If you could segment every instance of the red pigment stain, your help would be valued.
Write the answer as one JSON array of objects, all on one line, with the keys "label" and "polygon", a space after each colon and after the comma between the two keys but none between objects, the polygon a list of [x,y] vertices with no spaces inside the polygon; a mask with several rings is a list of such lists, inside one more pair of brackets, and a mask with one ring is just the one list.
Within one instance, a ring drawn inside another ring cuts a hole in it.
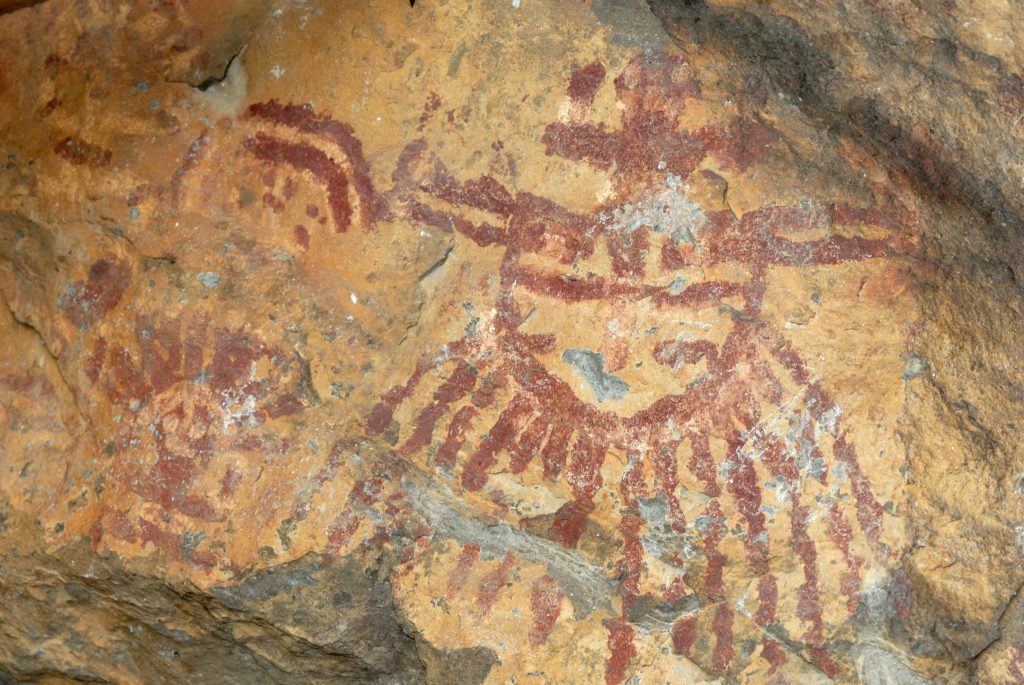
[{"label": "red pigment stain", "polygon": [[848,598],[847,605],[850,615],[854,614],[859,602],[858,592],[860,588],[860,577],[859,572],[863,561],[851,553],[849,546],[853,533],[852,528],[843,515],[837,503],[832,501],[829,506],[827,521],[828,536],[841,552],[847,565],[847,570],[841,575],[840,584],[840,589]]},{"label": "red pigment stain", "polygon": [[136,519],[140,533],[140,537],[143,543],[151,543],[158,549],[168,554],[171,558],[180,559],[182,550],[181,545],[181,541],[178,537],[164,531],[155,524],[143,518],[140,517]]},{"label": "red pigment stain", "polygon": [[637,463],[641,457],[636,451],[630,451],[628,454],[629,465],[620,480],[619,487],[621,493],[627,506],[631,508],[636,509],[638,505],[638,497],[648,497],[648,491],[647,484],[644,478],[643,469]]},{"label": "red pigment stain", "polygon": [[136,342],[142,363],[142,370],[153,394],[160,394],[183,379],[182,368],[184,350],[179,322],[158,322],[151,317],[139,315],[135,320]]},{"label": "red pigment stain", "polygon": [[717,639],[712,658],[713,667],[719,672],[724,673],[728,672],[734,653],[732,642],[733,611],[727,606],[721,603],[717,608],[712,623],[712,629]]},{"label": "red pigment stain", "polygon": [[733,496],[747,524],[744,541],[752,569],[758,576],[768,571],[768,544],[759,540],[760,535],[765,532],[765,515],[760,511],[761,503],[761,489],[752,462],[741,453],[742,446],[736,437],[731,441],[729,456],[726,461],[730,476],[727,483],[727,489]]},{"label": "red pigment stain", "polygon": [[623,617],[612,619],[606,619],[602,621],[608,631],[607,647],[610,653],[605,665],[605,681],[607,685],[617,685],[625,679],[630,662],[636,656],[637,651],[633,641],[635,633],[633,626]]},{"label": "red pigment stain", "polygon": [[718,497],[721,492],[717,480],[717,471],[715,462],[711,453],[707,436],[703,433],[695,433],[690,436],[692,456],[687,466],[693,474],[705,484],[705,494],[711,497]]},{"label": "red pigment stain", "polygon": [[234,448],[243,451],[256,451],[261,449],[263,445],[263,441],[259,436],[253,435],[248,435],[235,442],[232,446]]},{"label": "red pigment stain", "polygon": [[415,428],[413,433],[400,450],[407,454],[413,453],[428,445],[431,441],[437,420],[446,413],[452,403],[462,399],[473,389],[476,383],[476,371],[466,363],[462,363],[457,367],[449,378],[435,391],[432,404],[421,411],[415,420]]},{"label": "red pigment stain", "polygon": [[107,352],[107,342],[105,338],[100,337],[95,340],[93,347],[93,352],[86,365],[86,372],[87,376],[92,383],[96,383],[99,379],[99,375]]},{"label": "red pigment stain", "polygon": [[514,474],[522,473],[539,450],[549,427],[548,421],[541,417],[537,417],[528,425],[519,438],[509,449],[511,457],[510,464],[510,471]]},{"label": "red pigment stain", "polygon": [[677,654],[681,654],[689,657],[697,637],[697,619],[693,617],[677,619],[672,628],[671,634],[673,646],[673,652]]},{"label": "red pigment stain", "polygon": [[534,582],[531,591],[531,609],[533,620],[533,624],[530,634],[530,643],[534,646],[538,646],[546,642],[561,612],[561,603],[564,596],[556,580],[550,576],[545,574]]},{"label": "red pigment stain", "polygon": [[686,529],[686,520],[676,493],[678,485],[677,461],[676,457],[679,441],[669,441],[656,444],[651,456],[659,492],[665,496],[669,506],[669,517],[672,527],[681,532]]},{"label": "red pigment stain", "polygon": [[1024,685],[1024,655],[1024,646],[1018,643],[1010,645],[1010,662],[1008,666],[1008,671],[1012,679],[1013,685]]},{"label": "red pigment stain", "polygon": [[24,394],[29,392],[38,387],[40,392],[46,396],[51,397],[55,394],[52,385],[44,378],[34,376],[29,373],[23,374],[9,374],[0,376],[0,387],[17,394]]},{"label": "red pigment stain", "polygon": [[834,677],[839,670],[829,656],[824,646],[824,630],[818,583],[817,554],[816,548],[807,531],[808,509],[794,501],[791,511],[792,533],[793,545],[803,562],[805,582],[798,588],[797,617],[811,625],[804,634],[811,661],[830,677]]},{"label": "red pigment stain", "polygon": [[555,512],[551,526],[551,538],[568,548],[574,548],[584,532],[587,518],[594,509],[594,503],[589,500],[574,500],[564,504]]},{"label": "red pigment stain", "polygon": [[622,588],[628,593],[635,596],[640,590],[639,586],[644,566],[643,557],[644,551],[640,534],[640,530],[644,523],[644,519],[635,510],[629,509],[622,515],[619,528],[623,535],[623,557],[619,564],[619,568],[624,572],[624,578],[620,581]]},{"label": "red pigment stain", "polygon": [[216,556],[210,551],[192,551],[186,560],[184,556],[184,549],[181,536],[164,530],[152,522],[140,517],[137,522],[140,533],[139,537],[143,543],[151,543],[170,558],[177,561],[183,561],[206,568],[211,568],[216,565]]},{"label": "red pigment stain", "polygon": [[362,479],[355,482],[349,496],[366,506],[372,506],[380,500],[382,492],[382,481],[377,478],[372,478],[368,479]]},{"label": "red pigment stain", "polygon": [[765,638],[762,641],[762,647],[761,656],[768,661],[770,665],[769,674],[773,673],[776,671],[788,661],[788,657],[776,641]]},{"label": "red pigment stain", "polygon": [[435,456],[435,463],[450,470],[456,463],[457,455],[465,441],[467,431],[472,427],[472,423],[478,412],[476,408],[469,406],[459,409],[449,424],[446,436]]},{"label": "red pigment stain", "polygon": [[310,246],[310,234],[304,225],[299,224],[294,227],[294,238],[297,244],[305,250],[308,250]]},{"label": "red pigment stain", "polygon": [[260,358],[267,355],[268,351],[262,342],[253,336],[243,332],[226,332],[217,339],[213,359],[210,368],[210,387],[218,393],[233,388],[239,380],[248,377],[252,364]]},{"label": "red pigment stain", "polygon": [[769,147],[779,139],[778,132],[766,125],[743,117],[734,121],[725,127],[714,126],[705,128],[698,134],[706,148],[719,160],[724,170],[743,171],[753,163],[767,154]]},{"label": "red pigment stain", "polygon": [[86,282],[77,282],[60,298],[59,303],[73,324],[80,328],[91,325],[113,310],[130,284],[132,272],[127,263],[111,257],[98,260],[90,266]]},{"label": "red pigment stain", "polygon": [[270,419],[274,419],[299,413],[305,408],[301,401],[293,393],[285,393],[279,397],[263,404],[257,413],[262,416],[264,415]]},{"label": "red pigment stain", "polygon": [[771,438],[760,433],[754,435],[754,443],[761,453],[762,459],[772,476],[782,478],[787,485],[798,482],[800,476],[795,461],[787,452],[785,445],[778,438]]},{"label": "red pigment stain", "polygon": [[1011,73],[1002,78],[995,91],[997,103],[1012,116],[1017,124],[1021,123],[1021,114],[1024,110],[1024,78],[1021,74]]},{"label": "red pigment stain", "polygon": [[544,468],[544,476],[549,479],[557,478],[564,467],[567,457],[567,447],[572,434],[572,429],[568,424],[559,422],[552,427],[549,438],[541,453],[541,457]]},{"label": "red pigment stain", "polygon": [[[811,422],[807,422],[800,437],[801,444],[801,448],[808,448],[808,456],[813,460],[823,461],[823,457],[820,449],[819,449],[815,435],[815,427]],[[827,469],[823,469],[818,477],[818,481],[823,484],[827,484]]]},{"label": "red pigment stain", "polygon": [[859,523],[867,538],[876,552],[885,553],[879,541],[883,509],[874,496],[869,483],[861,468],[856,454],[852,445],[846,441],[846,434],[842,434],[836,439],[833,449],[836,457],[846,465],[856,504],[857,516]]},{"label": "red pigment stain", "polygon": [[242,477],[242,473],[229,466],[221,480],[220,498],[233,496]]},{"label": "red pigment stain", "polygon": [[285,205],[283,201],[270,192],[265,192],[262,196],[263,205],[269,208],[275,213],[281,213],[285,210]]},{"label": "red pigment stain", "polygon": [[634,187],[640,176],[656,168],[685,177],[695,168],[705,153],[700,138],[686,132],[677,132],[676,121],[686,99],[699,95],[699,86],[691,79],[676,80],[673,74],[685,65],[682,57],[658,53],[646,53],[635,58],[615,80],[616,93],[622,105],[622,128],[617,131],[608,130],[604,125],[586,122],[575,124],[553,123],[546,128],[543,138],[548,154],[555,154],[569,159],[586,161],[600,168],[615,168],[617,179],[623,187]]},{"label": "red pigment stain", "polygon": [[[251,105],[249,111],[253,117],[313,135],[324,141],[337,146],[343,153],[352,170],[352,183],[359,198],[360,205],[361,223],[367,230],[384,213],[384,207],[373,186],[368,163],[364,156],[361,143],[355,135],[354,130],[350,125],[316,114],[310,105],[286,105],[273,101]],[[279,160],[291,164],[288,160]],[[342,172],[339,166],[336,171]],[[310,150],[312,146],[306,145]]]},{"label": "red pigment stain", "polygon": [[489,613],[500,591],[508,582],[510,573],[517,559],[513,553],[507,552],[503,560],[498,567],[485,575],[481,580],[478,587],[476,599],[477,606],[481,614],[485,615]]},{"label": "red pigment stain", "polygon": [[566,479],[576,497],[582,499],[590,499],[597,493],[603,481],[600,472],[606,452],[606,445],[593,437],[581,434],[577,438],[572,450],[572,459],[566,472]]},{"label": "red pigment stain", "polygon": [[42,113],[42,117],[47,117],[61,105],[62,101],[58,98],[54,97],[46,103],[43,109]]},{"label": "red pigment stain", "polygon": [[777,582],[773,575],[760,578],[758,586],[758,610],[754,617],[755,624],[763,627],[775,621],[775,617],[778,598],[778,591]]},{"label": "red pigment stain", "polygon": [[717,357],[717,347],[711,341],[660,341],[654,348],[654,359],[664,365],[678,368],[683,365],[696,363],[707,357],[709,366],[714,365]]},{"label": "red pigment stain", "polygon": [[158,457],[147,478],[135,484],[133,490],[146,500],[156,503],[165,509],[179,511],[184,515],[209,521],[223,520],[224,516],[218,514],[213,506],[203,497],[186,494],[188,488],[200,472],[200,468],[194,459],[174,452],[163,445],[164,438],[159,438],[157,447]]},{"label": "red pigment stain", "polygon": [[54,53],[51,53],[45,58],[44,65],[47,70],[53,71],[57,71],[60,67],[67,66],[69,63],[68,59]]},{"label": "red pigment stain", "polygon": [[286,200],[293,198],[298,189],[298,185],[296,183],[293,178],[287,178],[285,182],[282,191],[284,195]]},{"label": "red pigment stain", "polygon": [[[389,428],[395,410],[399,404],[410,396],[423,376],[438,364],[438,355],[429,353],[420,356],[413,374],[405,384],[397,385],[388,390],[382,397],[380,402],[373,409],[367,419],[367,429],[372,434],[380,434]],[[459,354],[464,352],[465,343],[454,343],[447,346],[450,354]]]},{"label": "red pigment stain", "polygon": [[69,136],[55,143],[53,150],[57,155],[76,165],[82,165],[95,168],[106,167],[111,161],[113,152],[91,144],[73,136]]},{"label": "red pigment stain", "polygon": [[205,133],[191,142],[188,149],[183,156],[182,162],[172,175],[170,186],[171,195],[176,202],[179,198],[181,193],[181,189],[187,175],[198,166],[204,146],[209,138]]},{"label": "red pigment stain", "polygon": [[612,271],[615,276],[622,278],[642,279],[645,274],[645,258],[650,246],[649,238],[647,232],[635,232],[627,237],[623,235],[611,234],[604,236],[612,259]]},{"label": "red pigment stain", "polygon": [[431,92],[428,96],[422,113],[419,119],[418,131],[423,131],[425,127],[432,117],[435,112],[441,107],[441,100],[439,96],[436,92]]},{"label": "red pigment stain", "polygon": [[899,619],[904,626],[909,626],[914,603],[912,588],[908,579],[902,570],[897,570],[893,575],[889,593],[891,598],[894,613]]},{"label": "red pigment stain", "polygon": [[723,571],[726,559],[717,549],[724,536],[724,532],[721,523],[724,517],[719,504],[716,500],[712,500],[705,510],[704,515],[711,520],[704,536],[703,543],[708,565],[705,574],[704,584],[706,594],[712,598],[721,598],[723,594]]},{"label": "red pigment stain", "polygon": [[[147,405],[161,394],[167,399],[151,429],[156,460],[146,472],[120,474],[130,482],[129,488],[145,500],[190,517],[211,521],[223,520],[224,516],[207,496],[189,494],[191,487],[208,465],[217,444],[217,437],[209,429],[219,423],[213,408],[202,402],[173,402],[165,393],[181,382],[195,379],[205,370],[215,394],[234,389],[243,381],[242,390],[261,401],[274,387],[271,381],[248,382],[251,364],[264,354],[277,359],[259,340],[242,332],[218,331],[216,337],[209,336],[207,319],[200,317],[184,324],[179,320],[158,321],[149,316],[137,315],[133,324],[136,340],[132,350],[106,343],[94,347],[96,378],[113,402],[121,405],[133,401]],[[258,407],[256,416],[266,418],[291,414],[304,408],[293,393],[285,392]],[[222,477],[218,495],[223,498],[233,495],[241,477],[240,472],[230,468]],[[258,436],[238,436],[230,449],[257,450],[263,448]],[[118,449],[135,449],[129,432],[117,436]],[[287,360],[274,362],[275,368],[287,374]],[[207,369],[204,359],[212,347],[212,361]]]},{"label": "red pigment stain", "polygon": [[358,528],[361,522],[358,516],[350,509],[346,509],[334,520],[328,530],[328,548],[334,553],[343,546],[348,543],[352,536]]},{"label": "red pigment stain", "polygon": [[445,596],[446,601],[452,602],[467,581],[472,568],[479,558],[480,548],[476,543],[466,543],[461,551],[456,563],[456,566],[450,577]]},{"label": "red pigment stain", "polygon": [[134,543],[138,540],[134,527],[129,520],[125,513],[118,511],[108,511],[104,517],[102,523],[103,530],[100,531],[100,538],[104,534],[109,534],[117,539],[123,540],[130,543]]},{"label": "red pigment stain", "polygon": [[488,479],[488,470],[497,463],[497,453],[511,444],[522,421],[532,412],[533,408],[525,396],[518,394],[501,414],[493,427],[481,442],[471,458],[464,466],[461,479],[463,486],[470,490],[481,490]]},{"label": "red pigment stain", "polygon": [[601,62],[595,62],[573,71],[567,91],[568,96],[573,100],[583,105],[590,105],[593,101],[597,91],[607,75],[605,67]]},{"label": "red pigment stain", "polygon": [[299,171],[306,171],[324,186],[328,202],[335,225],[336,232],[342,233],[348,230],[352,221],[352,210],[348,196],[348,179],[343,168],[319,149],[307,144],[290,142],[258,132],[254,137],[246,139],[245,146],[254,156],[263,161],[287,164]]}]

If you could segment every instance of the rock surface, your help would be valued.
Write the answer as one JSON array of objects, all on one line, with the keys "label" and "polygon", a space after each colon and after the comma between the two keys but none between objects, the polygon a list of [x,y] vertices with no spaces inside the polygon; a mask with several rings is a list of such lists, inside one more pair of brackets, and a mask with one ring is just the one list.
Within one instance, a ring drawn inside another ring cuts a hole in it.
[{"label": "rock surface", "polygon": [[1024,457],[1017,438],[1022,418],[1022,175],[1024,23],[1010,2],[809,2],[805,0],[404,2],[19,0],[0,4],[0,591],[0,682],[409,683],[1024,683]]}]

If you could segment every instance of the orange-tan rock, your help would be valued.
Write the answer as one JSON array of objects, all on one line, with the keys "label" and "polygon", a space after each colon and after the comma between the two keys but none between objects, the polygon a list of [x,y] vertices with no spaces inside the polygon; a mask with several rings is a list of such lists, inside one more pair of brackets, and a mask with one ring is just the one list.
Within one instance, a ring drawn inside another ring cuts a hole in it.
[{"label": "orange-tan rock", "polygon": [[[502,2],[89,2],[51,1],[0,11],[0,444],[0,682],[734,683],[1024,682],[1018,589],[1021,585],[1020,306],[1017,206],[1008,178],[1021,136],[1008,117],[969,128],[973,115],[936,99],[946,78],[955,100],[970,83],[979,109],[1013,107],[1012,43],[1024,30],[994,1],[960,31],[934,39],[946,20],[909,8],[854,12],[848,33],[825,3]],[[908,43],[944,40],[989,70],[960,81],[955,60],[915,78]],[[864,37],[880,25],[893,35],[891,53]],[[886,63],[894,70],[873,96],[867,89]]]}]

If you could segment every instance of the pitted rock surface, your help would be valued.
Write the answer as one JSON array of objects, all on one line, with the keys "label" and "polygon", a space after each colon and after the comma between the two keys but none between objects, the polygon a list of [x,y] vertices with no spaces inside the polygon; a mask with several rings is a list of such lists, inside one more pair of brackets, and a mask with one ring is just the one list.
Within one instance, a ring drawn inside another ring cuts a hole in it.
[{"label": "pitted rock surface", "polygon": [[1021,255],[1019,17],[995,0],[936,10],[913,3],[543,1],[493,3],[243,0],[223,2],[0,2],[0,607],[0,682],[728,683],[1024,682],[1021,413]]}]

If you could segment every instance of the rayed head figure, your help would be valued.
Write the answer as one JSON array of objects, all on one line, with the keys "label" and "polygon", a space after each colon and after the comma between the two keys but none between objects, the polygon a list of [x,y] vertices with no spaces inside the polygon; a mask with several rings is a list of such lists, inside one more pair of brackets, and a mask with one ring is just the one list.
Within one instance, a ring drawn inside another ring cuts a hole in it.
[{"label": "rayed head figure", "polygon": [[[635,632],[670,625],[674,649],[709,670],[727,674],[739,663],[733,624],[742,619],[766,635],[777,635],[781,618],[796,618],[804,630],[786,643],[827,674],[837,671],[829,653],[817,559],[819,544],[844,566],[838,590],[850,615],[857,608],[865,549],[884,565],[891,554],[881,538],[882,510],[844,428],[842,412],[780,329],[762,316],[772,269],[826,266],[912,254],[917,248],[910,213],[894,200],[873,208],[825,203],[762,207],[736,215],[729,207],[725,174],[743,172],[769,154],[779,135],[763,123],[744,117],[691,130],[680,129],[679,118],[702,90],[683,56],[646,52],[630,62],[612,84],[621,120],[616,128],[590,119],[593,104],[606,86],[605,66],[595,62],[574,72],[562,118],[546,127],[541,139],[549,155],[604,171],[609,180],[602,205],[583,213],[534,193],[514,192],[490,175],[461,180],[421,145],[410,147],[418,162],[387,200],[387,211],[432,231],[448,232],[473,255],[488,255],[496,268],[461,306],[471,318],[462,335],[395,361],[405,379],[385,392],[364,423],[369,434],[385,436],[401,455],[455,479],[469,492],[485,492],[495,472],[514,478],[532,468],[569,493],[566,503],[542,522],[524,519],[519,525],[580,552],[592,516],[617,520],[620,555],[612,575],[620,580],[622,616],[607,621],[610,649],[628,649]],[[620,657],[608,664],[608,682],[624,679]],[[763,648],[771,661],[781,644],[765,636]],[[757,580],[739,588],[729,575]]]}]

